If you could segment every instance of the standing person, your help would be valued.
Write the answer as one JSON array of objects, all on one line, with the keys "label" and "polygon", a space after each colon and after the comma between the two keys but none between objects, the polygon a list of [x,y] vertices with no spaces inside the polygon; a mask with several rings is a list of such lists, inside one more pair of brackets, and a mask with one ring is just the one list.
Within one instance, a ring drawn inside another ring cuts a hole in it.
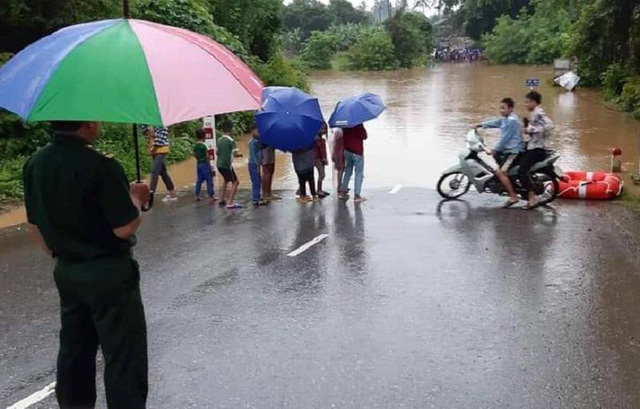
[{"label": "standing person", "polygon": [[545,112],[541,106],[542,98],[541,94],[535,91],[530,91],[525,98],[525,107],[529,113],[529,117],[524,130],[526,145],[526,149],[520,161],[519,178],[523,186],[528,192],[528,204],[522,208],[528,211],[538,206],[536,194],[533,189],[533,181],[531,180],[530,169],[536,163],[545,159],[549,148],[549,141],[550,133],[554,126],[553,122]]},{"label": "standing person", "polygon": [[150,127],[143,127],[143,132],[147,139],[148,147],[148,151],[152,158],[150,190],[152,195],[155,193],[157,186],[159,177],[161,177],[169,193],[162,201],[177,201],[177,195],[174,184],[168,172],[165,162],[170,150],[169,131],[166,127]]},{"label": "standing person", "polygon": [[345,168],[344,147],[343,131],[340,127],[334,130],[332,139],[331,150],[331,158],[333,163],[334,171],[336,175],[337,185],[337,192],[339,197],[341,197],[343,193],[348,193],[342,191],[342,180]]},{"label": "standing person", "polygon": [[361,192],[364,176],[364,140],[368,138],[366,130],[362,124],[351,128],[344,128],[343,130],[345,169],[342,181],[341,194],[340,198],[344,200],[348,199],[348,187],[355,168],[354,202],[358,203],[367,200],[361,196]]},{"label": "standing person", "polygon": [[326,141],[323,137],[327,135],[327,126],[324,122],[319,133],[316,137],[314,146],[315,156],[315,166],[318,172],[317,189],[318,198],[325,198],[331,194],[323,190],[323,182],[326,176],[325,168],[328,164]]},{"label": "standing person", "polygon": [[272,189],[273,179],[275,172],[275,166],[276,158],[275,149],[265,144],[263,144],[261,165],[262,173],[262,191],[263,199],[270,201],[283,199],[280,196],[273,194]]},{"label": "standing person", "polygon": [[[317,194],[315,187],[314,173],[315,157],[315,148],[313,144],[312,146],[306,149],[294,151],[292,154],[292,158],[295,171],[298,177],[299,185],[299,202],[306,203],[319,200]],[[307,183],[309,186],[311,197],[307,195],[306,187]]]},{"label": "standing person", "polygon": [[97,152],[90,147],[100,136],[100,124],[96,122],[52,122],[53,140],[29,159],[25,165],[23,176],[25,200],[30,233],[34,239],[55,261],[54,277],[61,301],[61,317],[60,346],[57,363],[56,395],[60,408],[94,408],[96,400],[96,355],[100,345],[104,359],[104,380],[108,408],[145,408],[148,388],[147,371],[147,345],[145,316],[139,288],[140,273],[138,263],[132,258],[132,248],[136,241],[135,234],[141,223],[140,207],[150,199],[149,187],[141,183],[129,185],[122,167],[118,162]]},{"label": "standing person", "polygon": [[[220,205],[222,206],[226,205],[227,209],[238,209],[243,207],[239,203],[235,202],[235,198],[239,183],[235,170],[233,168],[233,158],[243,156],[238,153],[236,142],[231,136],[233,129],[233,124],[229,121],[225,121],[219,126],[223,134],[218,140],[217,145],[218,150],[217,154],[217,167],[224,180],[220,198],[221,198]],[[231,185],[230,195],[226,201],[226,195],[229,185]]]},{"label": "standing person", "polygon": [[251,139],[249,143],[249,155],[248,168],[252,184],[252,200],[255,206],[263,206],[268,204],[269,202],[261,198],[261,178],[260,171],[262,152],[263,151],[262,146],[259,140],[259,131],[257,125],[253,124],[250,129]]},{"label": "standing person", "polygon": [[193,153],[197,163],[196,172],[197,170],[197,179],[195,189],[196,200],[200,202],[201,198],[202,183],[206,182],[208,196],[213,204],[217,199],[215,196],[214,182],[215,172],[212,168],[210,161],[211,157],[209,148],[206,143],[206,133],[204,129],[197,129],[195,133],[197,141],[193,147]]}]

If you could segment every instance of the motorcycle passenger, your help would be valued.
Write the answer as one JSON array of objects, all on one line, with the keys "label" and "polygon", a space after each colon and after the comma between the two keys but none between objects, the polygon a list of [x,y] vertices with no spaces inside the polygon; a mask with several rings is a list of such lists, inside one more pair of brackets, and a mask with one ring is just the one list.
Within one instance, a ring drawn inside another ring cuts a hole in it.
[{"label": "motorcycle passenger", "polygon": [[552,121],[541,107],[542,98],[541,94],[535,91],[531,91],[525,97],[525,105],[529,115],[528,121],[525,124],[524,134],[524,139],[526,143],[526,148],[520,160],[519,179],[524,187],[528,192],[528,204],[522,208],[530,210],[537,206],[537,198],[533,188],[533,182],[531,178],[530,171],[531,167],[536,163],[545,160],[549,146],[549,140],[550,132],[554,126]]},{"label": "motorcycle passenger", "polygon": [[487,120],[475,126],[476,129],[481,128],[499,128],[501,131],[501,136],[499,141],[495,146],[493,150],[487,150],[487,154],[492,155],[498,163],[499,167],[495,172],[496,176],[504,186],[509,195],[509,200],[501,207],[508,208],[518,203],[519,199],[507,174],[509,169],[514,163],[518,156],[524,149],[520,122],[518,117],[514,110],[515,104],[512,98],[505,98],[501,101],[499,110],[500,117]]}]

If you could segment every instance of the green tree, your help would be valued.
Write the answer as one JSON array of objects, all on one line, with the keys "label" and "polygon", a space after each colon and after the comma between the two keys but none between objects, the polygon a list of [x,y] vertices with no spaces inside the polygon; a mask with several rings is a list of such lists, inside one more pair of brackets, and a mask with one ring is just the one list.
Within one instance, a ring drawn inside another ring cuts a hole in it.
[{"label": "green tree", "polygon": [[212,15],[215,23],[227,29],[241,40],[245,48],[265,61],[278,51],[278,38],[283,26],[283,6],[281,0],[209,0]]},{"label": "green tree", "polygon": [[369,36],[364,36],[358,40],[356,44],[345,53],[346,65],[340,68],[351,70],[359,70],[374,71],[391,70],[398,67],[398,62],[395,57],[395,52],[393,43],[386,32],[379,32]]},{"label": "green tree", "polygon": [[333,15],[333,24],[340,25],[352,23],[355,24],[361,24],[369,22],[369,15],[361,9],[356,9],[350,1],[346,0],[330,0],[328,11]]},{"label": "green tree", "polygon": [[295,0],[285,8],[283,20],[285,29],[291,31],[299,28],[304,40],[310,36],[312,31],[325,31],[333,24],[334,20],[333,15],[324,4],[317,0]]},{"label": "green tree", "polygon": [[133,14],[139,18],[163,24],[184,28],[208,36],[227,47],[237,55],[247,60],[249,55],[241,42],[234,35],[224,28],[214,24],[212,16],[204,5],[196,0],[144,0],[137,5]]},{"label": "green tree", "polygon": [[424,57],[431,51],[432,45],[432,27],[424,15],[416,13],[399,10],[386,24],[386,28],[393,43],[396,57],[401,67],[406,68],[411,68],[420,57]]},{"label": "green tree", "polygon": [[302,60],[312,69],[331,69],[331,60],[337,51],[337,39],[331,32],[325,32],[313,31],[301,55]]}]

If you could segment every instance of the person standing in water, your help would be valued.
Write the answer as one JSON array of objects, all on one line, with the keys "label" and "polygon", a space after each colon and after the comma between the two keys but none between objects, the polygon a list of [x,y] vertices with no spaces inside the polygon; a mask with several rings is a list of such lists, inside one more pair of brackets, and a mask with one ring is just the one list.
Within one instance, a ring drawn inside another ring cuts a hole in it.
[{"label": "person standing in water", "polygon": [[162,179],[169,194],[162,200],[165,202],[176,201],[178,198],[175,186],[168,172],[166,164],[166,158],[170,151],[169,130],[165,127],[144,126],[143,133],[147,137],[148,151],[152,158],[150,189],[152,196],[156,191],[159,177]]},{"label": "person standing in water", "polygon": [[263,143],[262,146],[263,147],[262,151],[261,160],[262,198],[268,201],[281,200],[280,196],[273,194],[272,189],[273,179],[275,172],[276,154],[275,149]]}]

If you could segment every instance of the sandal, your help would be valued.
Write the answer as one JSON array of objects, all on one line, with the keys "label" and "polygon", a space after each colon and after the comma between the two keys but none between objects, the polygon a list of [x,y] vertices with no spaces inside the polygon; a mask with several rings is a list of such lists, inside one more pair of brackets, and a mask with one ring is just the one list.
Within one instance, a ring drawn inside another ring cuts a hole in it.
[{"label": "sandal", "polygon": [[503,204],[502,207],[503,209],[507,209],[510,208],[518,203],[518,200],[515,201],[509,200]]},{"label": "sandal", "polygon": [[227,205],[226,208],[231,210],[232,209],[241,209],[243,206],[238,203],[234,203]]},{"label": "sandal", "polygon": [[529,203],[521,208],[524,210],[532,210],[538,207],[539,205],[539,203],[537,203],[531,204]]}]

